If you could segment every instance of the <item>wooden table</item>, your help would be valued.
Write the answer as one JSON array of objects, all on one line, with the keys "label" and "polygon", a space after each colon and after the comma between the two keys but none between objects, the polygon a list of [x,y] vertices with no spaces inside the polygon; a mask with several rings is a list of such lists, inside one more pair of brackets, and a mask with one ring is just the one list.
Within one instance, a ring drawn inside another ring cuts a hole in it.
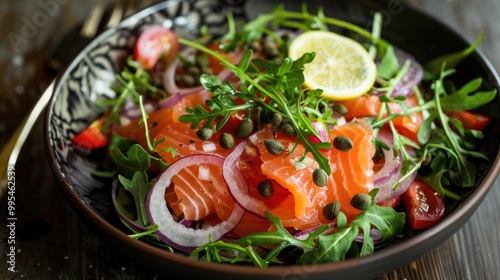
[{"label": "wooden table", "polygon": [[[42,130],[40,121],[32,132],[16,166],[16,181],[17,225],[15,233],[16,249],[16,273],[7,271],[8,229],[4,202],[0,216],[0,279],[158,279],[162,277],[137,265],[126,256],[117,254],[99,239],[79,220],[57,188],[47,165],[42,144]],[[0,3],[0,49],[0,75],[2,79],[0,91],[0,145],[4,145],[9,135],[53,77],[54,73],[48,72],[42,62],[46,50],[50,43],[79,23],[89,10],[89,1],[40,1],[53,5],[41,7],[38,1],[8,0]],[[497,179],[489,195],[467,224],[448,240],[416,261],[377,279],[500,279],[500,214],[497,204],[500,199],[500,180]],[[471,41],[482,31],[487,33],[480,47],[496,68],[500,70],[500,0],[412,0],[411,2],[450,24]],[[26,32],[25,41],[14,43],[7,34]],[[26,21],[38,20],[35,31],[25,29]]]}]

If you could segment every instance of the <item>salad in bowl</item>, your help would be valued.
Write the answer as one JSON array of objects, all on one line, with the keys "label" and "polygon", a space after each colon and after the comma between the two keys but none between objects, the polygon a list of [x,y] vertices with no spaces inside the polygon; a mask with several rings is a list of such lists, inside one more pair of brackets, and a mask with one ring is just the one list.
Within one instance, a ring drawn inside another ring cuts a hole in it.
[{"label": "salad in bowl", "polygon": [[[382,36],[385,26],[380,13],[373,13],[370,29],[327,14],[321,6],[313,12],[306,4],[293,11],[282,4],[248,21],[241,21],[237,9],[228,13],[217,32],[206,23],[189,32],[175,27],[181,20],[157,19],[155,13],[132,28],[119,30],[115,36],[121,47],[95,48],[97,60],[76,65],[68,75],[81,75],[77,81],[63,83],[56,98],[65,98],[69,105],[78,103],[71,94],[77,84],[89,85],[83,104],[93,109],[92,118],[76,104],[70,114],[74,121],[87,114],[77,128],[63,129],[70,124],[56,106],[48,115],[51,149],[58,151],[55,160],[64,163],[56,167],[71,173],[69,179],[74,186],[90,184],[80,179],[86,178],[99,187],[94,190],[110,199],[90,201],[121,223],[122,233],[133,242],[143,242],[165,254],[205,263],[224,263],[268,270],[278,267],[323,265],[367,257],[438,226],[446,216],[467,197],[489,171],[495,158],[486,152],[485,134],[492,125],[492,117],[482,111],[497,100],[497,90],[485,88],[481,76],[457,81],[461,64],[473,55],[483,35],[470,45],[420,61],[411,53]],[[166,12],[174,9],[164,2]],[[80,163],[87,168],[74,170]]]}]

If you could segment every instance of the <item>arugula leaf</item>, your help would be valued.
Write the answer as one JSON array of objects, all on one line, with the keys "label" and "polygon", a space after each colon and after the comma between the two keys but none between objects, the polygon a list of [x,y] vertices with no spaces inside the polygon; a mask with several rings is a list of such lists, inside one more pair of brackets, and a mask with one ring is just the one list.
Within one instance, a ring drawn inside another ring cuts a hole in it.
[{"label": "arugula leaf", "polygon": [[315,249],[304,253],[299,260],[299,263],[306,263],[313,264],[344,260],[360,230],[362,231],[364,240],[359,255],[364,256],[371,254],[374,250],[374,245],[373,241],[369,235],[370,228],[373,226],[379,230],[381,234],[381,243],[394,237],[403,230],[405,222],[405,214],[396,212],[392,207],[380,207],[374,203],[374,198],[378,192],[378,189],[374,189],[369,193],[372,198],[372,202],[370,206],[362,212],[347,226],[340,229],[334,234],[318,236],[318,243]]},{"label": "arugula leaf", "polygon": [[[190,258],[201,259],[210,262],[250,262],[259,267],[266,267],[273,263],[281,263],[277,256],[285,249],[291,247],[300,248],[303,253],[298,257],[297,264],[316,264],[342,260],[352,256],[365,256],[374,252],[374,243],[369,234],[372,226],[377,228],[382,236],[382,243],[394,237],[402,231],[405,223],[405,214],[396,212],[393,208],[377,206],[374,202],[374,198],[378,192],[376,188],[369,193],[372,198],[371,206],[364,210],[349,225],[344,214],[340,211],[337,221],[338,226],[334,233],[326,234],[330,226],[326,223],[312,232],[303,240],[291,235],[283,226],[279,218],[266,212],[266,217],[277,230],[268,232],[254,233],[244,236],[234,243],[229,243],[222,241],[210,241],[191,252]],[[276,246],[269,252],[259,252],[255,249],[263,245]],[[364,240],[360,251],[355,238],[362,232]],[[229,254],[220,254],[224,252]]]},{"label": "arugula leaf", "polygon": [[138,216],[140,223],[144,226],[149,225],[145,203],[147,195],[152,185],[152,183],[148,181],[147,174],[146,176],[144,172],[136,171],[133,176],[131,180],[128,179],[119,173],[118,178],[123,187],[133,195],[136,207]]},{"label": "arugula leaf", "polygon": [[317,242],[317,249],[306,252],[301,256],[297,262],[298,265],[323,263],[332,262],[337,262],[345,260],[345,256],[351,249],[353,243],[359,232],[359,227],[347,227],[337,231],[335,234],[319,236]]},{"label": "arugula leaf", "polygon": [[442,65],[445,64],[447,68],[444,69],[445,70],[451,69],[456,67],[461,61],[474,52],[477,47],[478,47],[484,36],[484,32],[481,32],[473,43],[469,46],[463,50],[443,55],[435,58],[427,63],[424,67],[426,71],[426,79],[429,80],[438,78],[443,69],[442,68]]},{"label": "arugula leaf", "polygon": [[385,54],[382,58],[377,68],[377,76],[378,76],[387,80],[392,78],[400,69],[399,63],[393,48],[392,46],[388,46],[386,50]]},{"label": "arugula leaf", "polygon": [[131,179],[136,171],[145,172],[150,166],[150,155],[143,149],[141,145],[137,144],[133,144],[128,150],[125,156],[119,148],[115,147],[110,148],[109,152],[111,157],[118,166],[122,169],[122,173],[126,177]]},{"label": "arugula leaf", "polygon": [[[262,60],[259,64],[274,72],[263,72],[257,67],[248,66],[248,71],[246,72],[222,57],[216,52],[209,49],[197,42],[179,38],[179,43],[195,48],[216,58],[243,81],[241,87],[243,92],[239,93],[232,90],[228,92],[223,91],[219,92],[220,95],[235,94],[245,100],[245,104],[235,106],[224,102],[218,102],[218,97],[213,98],[209,105],[219,105],[212,106],[210,111],[198,106],[194,109],[186,109],[189,115],[180,117],[181,122],[192,122],[192,128],[204,120],[208,121],[205,125],[211,126],[216,118],[227,119],[230,112],[237,110],[249,110],[249,114],[254,113],[249,109],[260,108],[259,114],[263,111],[271,111],[283,114],[292,125],[297,133],[297,143],[302,143],[305,149],[304,155],[310,152],[323,170],[330,174],[331,170],[328,160],[320,150],[330,148],[330,143],[325,142],[319,143],[312,142],[308,136],[317,136],[317,132],[311,124],[312,119],[304,114],[304,109],[301,98],[304,90],[297,91],[303,80],[303,66],[314,58],[314,54],[306,53],[296,61],[286,60],[278,68],[275,63]],[[272,100],[267,103],[266,98]],[[242,64],[247,68],[247,63]],[[287,77],[291,78],[289,83]]]},{"label": "arugula leaf", "polygon": [[162,160],[150,155],[140,144],[135,143],[128,148],[125,155],[121,149],[117,146],[111,147],[109,149],[109,155],[119,169],[118,180],[129,193],[133,196],[139,221],[143,226],[147,226],[148,222],[145,205],[146,196],[154,182],[149,180],[147,170],[151,167],[151,162],[155,162],[161,167]]},{"label": "arugula leaf", "polygon": [[470,110],[475,109],[492,101],[496,95],[496,90],[487,91],[483,91],[477,92],[482,84],[482,78],[478,78],[468,82],[458,90],[449,95],[441,97],[440,100],[441,108],[444,110],[455,111],[459,111]]},{"label": "arugula leaf", "polygon": [[[446,139],[445,141],[446,145],[452,152],[450,153],[456,161],[458,171],[461,177],[461,186],[466,187],[473,187],[475,184],[475,176],[477,171],[472,163],[468,161],[467,156],[471,156],[482,159],[489,160],[486,156],[478,152],[467,150],[460,145],[462,137],[450,127],[450,119],[443,111],[441,104],[442,96],[454,96],[461,98],[464,94],[468,95],[468,90],[464,90],[457,95],[454,94],[448,95],[444,86],[444,79],[455,72],[452,70],[443,70],[439,79],[433,83],[432,88],[434,91],[434,107],[436,111],[434,115],[441,125]],[[471,87],[466,85],[465,87]]]}]

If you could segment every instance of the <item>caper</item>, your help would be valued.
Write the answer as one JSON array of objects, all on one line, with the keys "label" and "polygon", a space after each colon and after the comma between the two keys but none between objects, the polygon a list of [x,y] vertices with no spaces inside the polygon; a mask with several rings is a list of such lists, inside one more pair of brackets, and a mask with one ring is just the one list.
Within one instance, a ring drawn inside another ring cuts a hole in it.
[{"label": "caper", "polygon": [[333,141],[333,145],[337,150],[341,151],[346,152],[352,149],[353,148],[353,144],[350,138],[349,138],[345,136],[336,136]]},{"label": "caper", "polygon": [[201,72],[204,74],[212,75],[213,74],[213,70],[210,67],[206,66],[204,67],[202,67]]},{"label": "caper", "polygon": [[282,153],[285,149],[282,143],[279,141],[272,139],[265,139],[264,142],[266,148],[270,153],[274,155],[278,155]]},{"label": "caper", "polygon": [[370,195],[362,193],[360,193],[353,196],[350,202],[351,206],[355,208],[360,210],[364,210],[370,206],[372,202],[372,199]]},{"label": "caper", "polygon": [[221,137],[220,138],[220,144],[222,148],[227,149],[231,149],[234,145],[235,144],[234,137],[229,133],[222,133]]},{"label": "caper", "polygon": [[196,85],[196,80],[193,76],[186,74],[181,77],[181,81],[185,86],[190,87],[191,87]]},{"label": "caper", "polygon": [[275,57],[279,55],[279,51],[277,49],[276,45],[274,41],[266,40],[265,39],[263,46],[263,50],[262,48],[263,53],[270,57]]},{"label": "caper", "polygon": [[286,123],[283,123],[281,128],[282,128],[283,133],[287,136],[292,137],[292,136],[296,136],[296,132],[294,127],[293,126],[293,125],[288,122],[284,122]]},{"label": "caper", "polygon": [[313,181],[316,185],[320,187],[324,187],[326,184],[328,180],[328,174],[323,169],[319,168],[318,168],[314,170],[312,175],[313,179]]},{"label": "caper", "polygon": [[253,123],[251,119],[245,119],[238,125],[235,132],[235,136],[238,138],[243,138],[247,137],[251,135],[253,131]]},{"label": "caper", "polygon": [[261,46],[260,42],[256,41],[251,41],[253,42],[250,42],[248,47],[250,47],[248,48],[255,52],[259,52],[261,50]]},{"label": "caper", "polygon": [[269,180],[264,180],[257,185],[257,189],[260,195],[266,198],[267,198],[271,197],[274,191],[274,188],[272,182]]},{"label": "caper", "polygon": [[332,110],[343,116],[347,114],[347,109],[344,104],[338,103],[334,103],[331,107]]},{"label": "caper", "polygon": [[276,48],[275,46],[269,46],[265,45],[264,48],[265,50],[266,48],[265,53],[266,55],[271,58],[274,58],[279,56],[279,52]]},{"label": "caper", "polygon": [[322,212],[325,218],[331,221],[335,219],[340,211],[340,204],[338,201],[334,201],[327,204],[323,207]]},{"label": "caper", "polygon": [[199,76],[200,74],[200,69],[194,65],[192,65],[187,68],[186,73],[188,73],[188,74],[193,76],[194,77]]},{"label": "caper", "polygon": [[279,113],[274,112],[271,117],[271,124],[275,127],[276,127],[280,126],[283,120],[283,116]]},{"label": "caper", "polygon": [[210,139],[211,138],[213,134],[213,130],[209,128],[205,127],[200,129],[196,132],[197,135],[200,139],[205,141]]}]

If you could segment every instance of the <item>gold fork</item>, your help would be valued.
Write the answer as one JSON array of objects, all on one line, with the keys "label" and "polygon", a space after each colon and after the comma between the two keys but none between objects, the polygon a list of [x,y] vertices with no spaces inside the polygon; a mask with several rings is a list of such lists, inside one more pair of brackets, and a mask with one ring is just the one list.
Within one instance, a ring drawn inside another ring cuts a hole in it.
[{"label": "gold fork", "polygon": [[[8,190],[9,178],[8,174],[14,167],[16,163],[20,152],[35,123],[48,103],[52,94],[57,79],[56,77],[49,85],[40,97],[30,112],[23,120],[14,132],[0,153],[0,202],[3,200]],[[111,13],[106,13],[110,6],[108,2],[99,0],[93,8],[89,16],[83,24],[79,34],[81,38],[92,38],[105,29],[115,26],[126,16],[140,7],[140,0],[115,0],[111,9]],[[57,62],[51,67],[59,71],[68,61],[64,61],[64,57],[54,58],[51,63]],[[68,47],[63,39],[60,45]]]}]

